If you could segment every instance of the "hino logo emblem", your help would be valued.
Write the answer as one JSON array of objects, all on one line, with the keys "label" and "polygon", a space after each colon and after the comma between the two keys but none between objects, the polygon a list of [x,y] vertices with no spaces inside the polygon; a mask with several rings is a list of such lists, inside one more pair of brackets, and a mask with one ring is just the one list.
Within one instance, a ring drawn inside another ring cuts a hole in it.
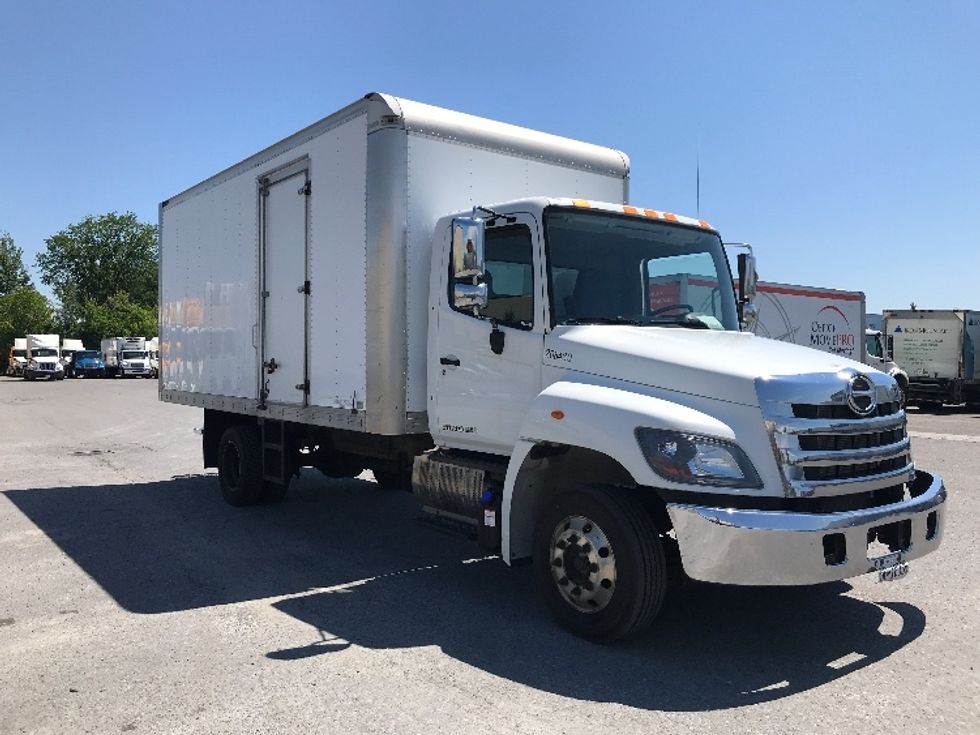
[{"label": "hino logo emblem", "polygon": [[847,404],[856,415],[867,416],[873,413],[877,407],[877,401],[876,388],[869,378],[861,374],[855,374],[850,377],[847,386]]}]

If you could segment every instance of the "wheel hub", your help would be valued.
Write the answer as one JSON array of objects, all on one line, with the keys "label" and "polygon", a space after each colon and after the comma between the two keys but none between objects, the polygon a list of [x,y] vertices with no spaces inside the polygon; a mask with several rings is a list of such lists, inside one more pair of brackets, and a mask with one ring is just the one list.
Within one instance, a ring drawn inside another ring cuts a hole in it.
[{"label": "wheel hub", "polygon": [[552,536],[550,557],[553,578],[562,596],[571,605],[582,612],[598,612],[608,605],[615,590],[616,580],[615,556],[604,532],[591,520],[583,516],[572,516],[566,518],[557,525]]}]

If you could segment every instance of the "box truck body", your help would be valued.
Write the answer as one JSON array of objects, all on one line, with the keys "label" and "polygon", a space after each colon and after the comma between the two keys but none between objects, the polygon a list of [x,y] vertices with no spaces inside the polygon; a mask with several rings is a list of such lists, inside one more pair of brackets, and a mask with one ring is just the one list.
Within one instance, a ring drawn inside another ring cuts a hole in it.
[{"label": "box truck body", "polygon": [[864,331],[865,311],[865,294],[860,292],[760,281],[757,285],[756,306],[759,314],[751,329],[756,335],[842,355],[860,362],[866,362]]},{"label": "box truck body", "polygon": [[892,376],[898,384],[906,401],[909,381],[907,373],[892,357],[876,331],[867,329],[866,299],[863,292],[769,282],[758,282],[755,303],[759,313],[749,330],[758,335],[845,356],[875,368]]},{"label": "box truck body", "polygon": [[601,642],[636,633],[653,622],[666,588],[666,566],[677,563],[694,579],[734,584],[812,584],[873,572],[886,582],[908,573],[908,563],[940,544],[946,491],[940,478],[913,464],[898,387],[893,378],[848,358],[740,333],[739,316],[753,296],[754,258],[739,257],[740,304],[719,235],[706,221],[629,205],[629,161],[621,152],[375,93],[162,203],[160,209],[160,399],[204,408],[203,465],[217,468],[220,491],[233,506],[281,500],[292,476],[308,466],[338,478],[371,469],[379,483],[413,489],[427,513],[476,527],[479,541],[507,562],[533,557],[537,584],[558,621],[578,634]]},{"label": "box truck body", "polygon": [[980,342],[980,311],[962,310],[885,310],[883,314],[885,334],[896,360],[908,371],[910,383],[910,400],[921,403],[961,403],[980,404],[980,364],[977,359],[977,347]]}]

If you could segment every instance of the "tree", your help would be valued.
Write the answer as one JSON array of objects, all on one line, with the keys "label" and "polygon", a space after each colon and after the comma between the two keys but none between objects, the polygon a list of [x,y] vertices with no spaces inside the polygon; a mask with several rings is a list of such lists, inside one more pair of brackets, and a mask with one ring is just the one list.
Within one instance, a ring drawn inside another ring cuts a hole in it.
[{"label": "tree", "polygon": [[0,346],[4,351],[4,358],[8,348],[12,345],[15,338],[24,336],[29,333],[46,333],[51,330],[53,322],[53,312],[50,304],[46,298],[30,285],[0,296]]},{"label": "tree", "polygon": [[51,288],[65,310],[76,311],[89,301],[104,305],[117,293],[125,293],[131,302],[144,307],[156,307],[158,250],[155,226],[139,222],[133,213],[120,214],[113,212],[96,217],[90,215],[45,240],[46,250],[37,255],[37,266],[42,273],[41,281]]},{"label": "tree", "polygon": [[0,296],[4,296],[18,289],[31,286],[31,279],[24,265],[22,249],[16,246],[12,236],[6,232],[0,232]]},{"label": "tree", "polygon": [[133,302],[125,292],[120,291],[112,296],[103,304],[88,299],[82,306],[78,325],[72,331],[80,337],[84,344],[93,348],[98,348],[103,337],[112,336],[151,336],[157,334],[157,311],[155,307],[142,306]]},{"label": "tree", "polygon": [[158,247],[155,226],[139,222],[133,213],[120,214],[114,212],[95,217],[90,215],[45,240],[46,248],[36,259],[42,282],[51,287],[60,304],[56,323],[63,335],[81,338],[86,346],[97,347],[103,336],[156,335],[158,293],[157,288]]}]

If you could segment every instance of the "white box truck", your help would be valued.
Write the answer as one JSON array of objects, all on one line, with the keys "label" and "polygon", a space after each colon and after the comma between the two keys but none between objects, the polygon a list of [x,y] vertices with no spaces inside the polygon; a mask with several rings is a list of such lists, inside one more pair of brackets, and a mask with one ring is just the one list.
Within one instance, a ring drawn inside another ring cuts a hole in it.
[{"label": "white box truck", "polygon": [[26,337],[14,339],[14,343],[10,348],[6,373],[9,376],[22,376],[27,362],[27,342]]},{"label": "white box truck", "polygon": [[45,378],[60,380],[64,379],[64,372],[60,357],[59,336],[54,334],[29,334],[26,338],[26,364],[24,370],[24,378],[29,381]]},{"label": "white box truck", "polygon": [[892,376],[897,382],[905,400],[907,396],[909,380],[906,371],[893,361],[879,331],[866,329],[866,301],[864,292],[758,281],[755,302],[757,316],[748,329],[760,336],[801,345],[844,356],[873,367]]},{"label": "white box truck", "polygon": [[126,377],[131,376],[152,377],[152,370],[146,349],[145,338],[141,337],[114,337],[101,340],[101,349],[107,377]]},{"label": "white box truck", "polygon": [[158,376],[159,372],[159,337],[147,337],[145,340],[145,344],[152,375],[154,378]]},{"label": "white box truck", "polygon": [[71,365],[74,353],[85,349],[82,340],[78,339],[63,338],[61,344],[61,363],[66,373],[70,378],[71,372]]},{"label": "white box truck", "polygon": [[[331,476],[351,476],[369,467],[381,483],[410,486],[428,511],[471,524],[506,563],[533,557],[537,582],[554,617],[577,634],[601,642],[636,633],[653,622],[665,594],[668,565],[678,565],[694,579],[741,585],[813,585],[871,572],[888,581],[906,574],[909,561],[938,548],[942,534],[946,493],[940,478],[914,466],[897,384],[891,377],[852,360],[739,332],[739,305],[720,237],[708,222],[627,204],[629,159],[617,151],[379,94],[372,94],[160,204],[161,400],[204,408],[203,465],[217,468],[221,493],[233,506],[280,499],[298,469],[312,466]],[[668,287],[698,280],[710,298],[664,303]],[[752,296],[754,259],[743,254],[738,265],[745,298]]]},{"label": "white box truck", "polygon": [[910,384],[909,400],[920,405],[953,404],[980,404],[980,364],[976,358],[980,341],[980,311],[958,309],[950,310],[919,309],[915,310],[890,310],[883,311],[884,331],[895,360],[908,371]]}]

